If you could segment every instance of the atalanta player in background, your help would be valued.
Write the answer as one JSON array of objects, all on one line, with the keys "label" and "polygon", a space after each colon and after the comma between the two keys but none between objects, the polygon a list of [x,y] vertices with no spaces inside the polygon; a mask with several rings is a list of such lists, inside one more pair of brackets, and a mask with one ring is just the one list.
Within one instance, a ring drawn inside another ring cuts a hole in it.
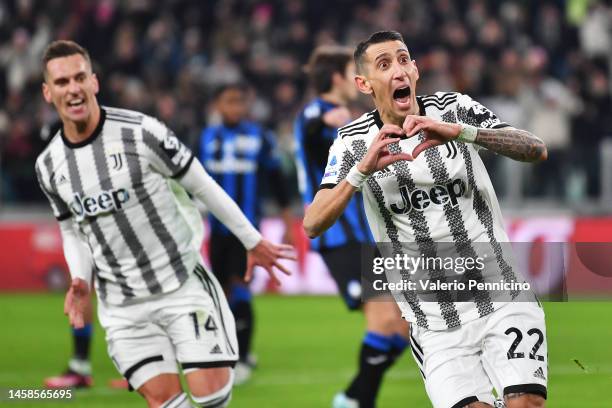
[{"label": "atalanta player in background", "polygon": [[[311,241],[311,247],[321,254],[349,310],[363,310],[366,318],[366,332],[361,345],[358,372],[345,390],[334,397],[333,408],[374,407],[383,376],[407,347],[408,323],[402,319],[398,308],[392,300],[367,300],[362,302],[361,278],[362,254],[374,255],[375,250],[371,233],[365,216],[361,194],[355,194],[344,211],[327,231]],[[316,49],[310,58],[307,70],[311,86],[317,94],[316,98],[307,104],[296,120],[295,126],[297,166],[301,190],[305,207],[311,203],[324,176],[329,150],[337,136],[337,129],[351,121],[351,115],[347,105],[357,97],[358,93],[354,84],[355,66],[350,48],[334,46],[324,46]],[[329,162],[340,161],[341,157],[329,156]]]},{"label": "atalanta player in background", "polygon": [[[200,158],[206,170],[237,204],[253,225],[259,225],[261,212],[261,181],[267,185],[276,199],[285,226],[284,243],[293,243],[292,232],[292,216],[289,206],[289,200],[284,178],[281,169],[281,161],[275,138],[271,132],[255,122],[248,120],[248,86],[243,83],[232,83],[222,86],[215,92],[214,101],[216,111],[220,116],[221,124],[206,127],[202,132],[200,139]],[[227,295],[230,307],[235,317],[240,358],[236,366],[236,384],[240,385],[249,379],[255,364],[255,359],[251,352],[251,346],[255,323],[255,319],[250,290],[244,279],[247,263],[246,251],[238,238],[221,222],[212,214],[209,218],[211,234],[210,241],[210,259],[213,273],[219,280]]]}]

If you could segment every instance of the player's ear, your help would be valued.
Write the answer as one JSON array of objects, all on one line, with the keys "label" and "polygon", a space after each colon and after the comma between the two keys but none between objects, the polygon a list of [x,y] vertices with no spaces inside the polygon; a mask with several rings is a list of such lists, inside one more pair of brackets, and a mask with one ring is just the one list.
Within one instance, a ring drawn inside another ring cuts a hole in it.
[{"label": "player's ear", "polygon": [[368,95],[372,93],[372,88],[370,83],[368,79],[364,76],[360,75],[356,75],[355,78],[355,83],[357,87],[360,92]]},{"label": "player's ear", "polygon": [[52,99],[50,90],[46,82],[43,82],[42,85],[42,90],[43,96],[46,102],[48,103],[52,103]]},{"label": "player's ear", "polygon": [[92,73],[92,78],[94,86],[94,94],[98,94],[99,90],[99,82],[97,77],[95,73],[93,75]]},{"label": "player's ear", "polygon": [[418,80],[420,76],[419,77],[419,72],[418,68],[416,64],[416,60],[411,60],[411,62],[416,72],[416,80]]}]

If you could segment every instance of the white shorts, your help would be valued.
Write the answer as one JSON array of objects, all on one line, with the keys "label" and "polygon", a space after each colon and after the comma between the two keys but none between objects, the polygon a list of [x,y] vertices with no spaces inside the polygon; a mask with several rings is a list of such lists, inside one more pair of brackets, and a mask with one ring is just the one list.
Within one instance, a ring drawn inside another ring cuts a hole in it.
[{"label": "white shorts", "polygon": [[472,402],[481,401],[493,405],[494,400],[493,387],[499,397],[513,393],[532,393],[542,395],[545,399],[547,393],[548,361],[545,322],[543,309],[536,303],[518,302],[507,304],[489,315],[467,323],[456,329],[444,331],[434,331],[411,325],[411,345],[414,358],[421,371],[429,397],[435,408],[460,408]]},{"label": "white shorts", "polygon": [[179,373],[177,362],[185,373],[200,368],[225,367],[233,367],[238,359],[238,347],[235,328],[235,321],[220,285],[212,274],[207,273],[202,266],[198,266],[181,287],[173,292],[157,296],[134,304],[117,306],[99,302],[98,315],[101,325],[105,330],[109,354],[119,372],[126,378],[132,388],[137,389],[150,379],[162,373]]}]

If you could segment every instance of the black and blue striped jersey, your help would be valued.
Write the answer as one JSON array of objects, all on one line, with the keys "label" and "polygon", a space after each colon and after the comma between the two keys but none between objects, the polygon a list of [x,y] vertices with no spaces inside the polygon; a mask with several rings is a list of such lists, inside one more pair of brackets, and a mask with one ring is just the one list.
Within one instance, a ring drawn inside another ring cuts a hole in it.
[{"label": "black and blue striped jersey", "polygon": [[[333,104],[318,98],[306,105],[296,120],[294,130],[296,141],[296,161],[300,190],[305,206],[309,205],[313,200],[325,173],[325,169],[328,164],[328,156],[329,150],[337,136],[337,128],[326,126],[323,120],[323,115],[330,110],[337,107]],[[316,250],[336,247],[351,242],[374,242],[367,223],[361,194],[356,194],[338,220],[325,233],[311,241],[311,247]],[[331,156],[329,160],[336,160]]]},{"label": "black and blue striped jersey", "polygon": [[[260,181],[265,177],[280,206],[285,207],[288,202],[281,170],[281,161],[274,135],[257,124],[249,121],[243,121],[234,126],[228,126],[223,124],[207,127],[202,131],[200,139],[200,159],[207,171],[238,205],[253,225],[258,225],[261,213]],[[226,235],[230,234],[230,230],[212,215],[209,217],[211,233]]]}]

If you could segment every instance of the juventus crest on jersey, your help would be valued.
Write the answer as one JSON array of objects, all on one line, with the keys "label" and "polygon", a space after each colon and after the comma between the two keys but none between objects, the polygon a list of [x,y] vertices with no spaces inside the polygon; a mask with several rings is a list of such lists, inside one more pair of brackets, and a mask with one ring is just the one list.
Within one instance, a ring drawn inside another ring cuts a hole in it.
[{"label": "juventus crest on jersey", "polygon": [[183,174],[190,166],[193,155],[166,126],[155,119],[137,112],[107,107],[102,107],[99,126],[87,140],[76,144],[69,142],[60,130],[37,159],[36,169],[40,185],[50,201],[54,214],[59,221],[72,218],[84,242],[90,248],[93,258],[98,296],[111,304],[120,304],[128,301],[174,290],[183,283],[198,261],[198,252],[192,249],[198,238],[191,219],[197,211],[182,188],[169,179]]},{"label": "juventus crest on jersey", "polygon": [[[478,145],[452,141],[443,145],[427,149],[412,162],[400,161],[371,175],[363,189],[367,217],[376,241],[392,248],[392,254],[401,254],[411,247],[416,248],[416,253],[435,257],[439,243],[449,243],[460,257],[484,257],[486,271],[496,271],[489,279],[521,280],[503,243],[508,242],[499,205],[487,172],[477,152]],[[435,301],[424,301],[409,290],[399,293],[393,293],[405,317],[420,326],[435,330],[453,328],[494,311],[500,304],[485,293],[476,296],[468,302],[455,302],[441,291],[436,294]],[[378,112],[373,110],[339,130],[337,138],[330,149],[327,167],[321,184],[322,188],[333,187],[346,177],[349,170],[364,157],[372,141],[383,125]],[[482,128],[498,128],[508,126],[500,121],[490,110],[463,94],[439,92],[434,95],[417,97],[421,114],[441,121],[467,124]],[[411,152],[424,138],[419,135],[389,145],[390,153]],[[487,280],[478,270],[471,270],[469,277],[478,280]],[[436,274],[435,270],[425,270],[433,280],[444,280],[445,276]]]}]

